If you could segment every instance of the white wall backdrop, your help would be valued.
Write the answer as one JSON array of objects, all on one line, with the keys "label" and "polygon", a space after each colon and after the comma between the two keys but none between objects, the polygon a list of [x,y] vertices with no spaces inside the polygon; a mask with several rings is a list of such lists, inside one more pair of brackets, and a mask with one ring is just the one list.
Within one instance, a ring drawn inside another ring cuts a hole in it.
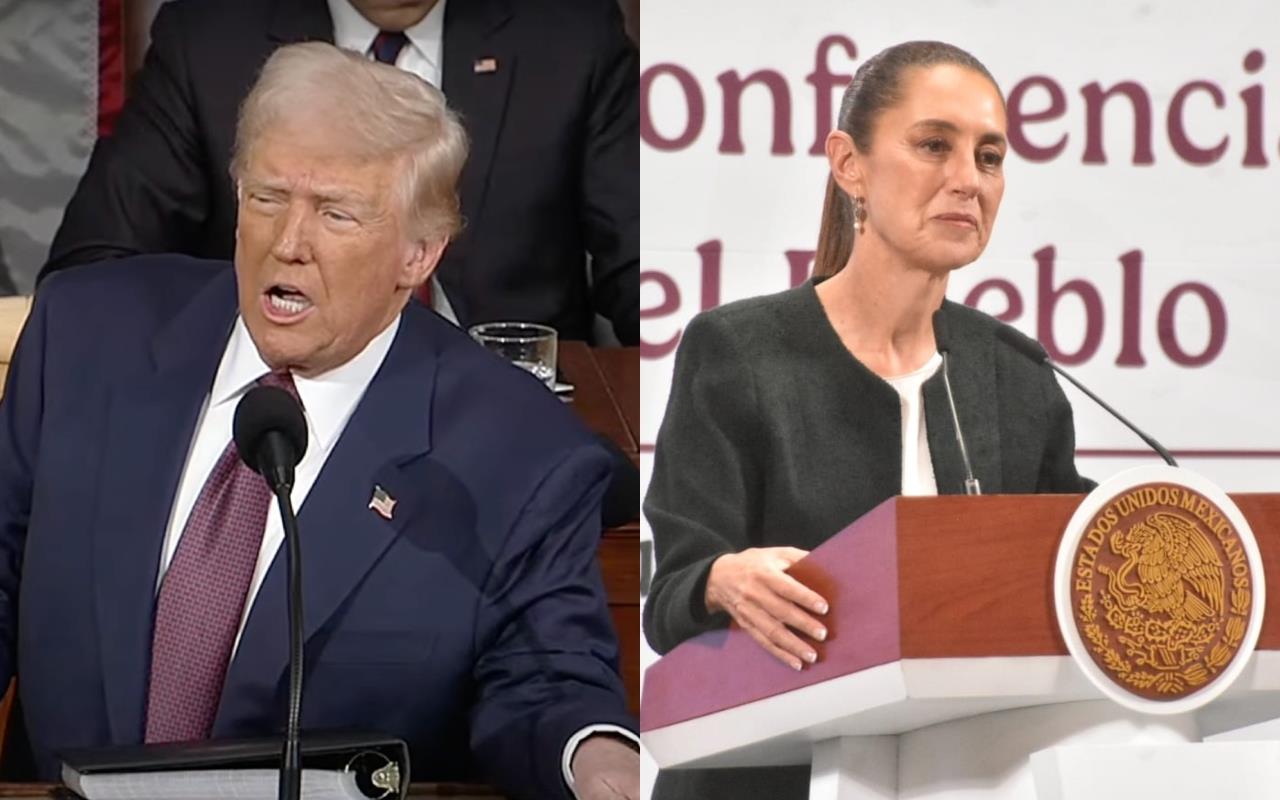
[{"label": "white wall backdrop", "polygon": [[[1005,318],[1043,342],[1078,377],[1172,449],[1182,463],[1234,491],[1280,491],[1280,350],[1276,322],[1280,309],[1280,5],[1270,0],[1057,3],[972,0],[851,2],[835,0],[685,2],[648,0],[642,22],[642,442],[642,488],[647,485],[651,447],[663,416],[677,339],[693,314],[720,303],[785,288],[805,278],[816,236],[827,170],[821,147],[848,79],[863,60],[889,45],[911,39],[942,39],[970,50],[989,67],[1009,99],[1011,152],[1006,163],[1006,194],[991,243],[980,260],[953,275],[948,296]],[[1068,386],[1075,409],[1080,469],[1097,480],[1147,460],[1142,443]]]}]

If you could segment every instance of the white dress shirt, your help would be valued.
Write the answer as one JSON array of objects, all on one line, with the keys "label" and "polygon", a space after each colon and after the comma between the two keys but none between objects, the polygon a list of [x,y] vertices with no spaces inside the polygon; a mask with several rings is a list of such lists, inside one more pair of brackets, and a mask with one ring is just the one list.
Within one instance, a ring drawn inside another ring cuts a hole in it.
[{"label": "white dress shirt", "polygon": [[[161,581],[171,561],[188,518],[207,478],[232,438],[232,423],[237,402],[270,368],[264,363],[241,318],[237,318],[208,397],[198,421],[167,526],[159,573]],[[299,513],[310,489],[369,384],[389,350],[399,326],[398,314],[395,321],[377,336],[356,357],[337,368],[314,378],[294,377],[308,428],[308,448],[296,470],[291,499]],[[259,588],[283,540],[283,529],[277,505],[271,502],[258,557],[247,594],[232,657]]]},{"label": "white dress shirt", "polygon": [[[441,89],[443,28],[446,0],[439,0],[424,18],[404,31],[409,43],[399,54],[395,66],[416,75],[437,88]],[[371,57],[371,47],[380,30],[367,19],[347,0],[327,0],[334,28],[334,43],[339,47],[352,50]]]},{"label": "white dress shirt", "polygon": [[[242,318],[238,315],[210,391],[199,417],[169,519],[161,555],[157,592],[176,550],[187,521],[208,476],[232,438],[232,423],[237,402],[269,370],[249,335]],[[293,377],[304,411],[308,432],[308,448],[301,462],[297,465],[291,497],[295,509],[300,512],[308,494],[358,404],[389,351],[399,327],[399,316],[350,361],[315,378]],[[271,502],[258,557],[248,591],[232,654],[233,659],[248,615],[265,576],[285,537],[277,505]],[[592,733],[616,733],[639,745],[634,733],[618,726],[604,724],[585,727],[572,736],[562,752],[562,774],[574,796],[579,798],[570,766],[578,745]]]},{"label": "white dress shirt", "polygon": [[936,373],[941,364],[941,355],[936,353],[920,368],[904,375],[885,379],[898,392],[901,406],[902,466],[901,483],[901,494],[905,496],[930,496],[938,494],[935,475],[928,442],[926,420],[924,414],[922,391],[923,384]]},{"label": "white dress shirt", "polygon": [[[427,15],[414,26],[404,31],[409,43],[398,54],[395,66],[421,78],[442,91],[441,78],[442,74],[443,26],[446,0],[439,0]],[[334,43],[339,47],[357,52],[372,59],[371,48],[380,30],[354,8],[348,0],[327,0],[334,29]],[[457,326],[458,319],[441,284],[434,274],[430,279],[432,309]]]}]

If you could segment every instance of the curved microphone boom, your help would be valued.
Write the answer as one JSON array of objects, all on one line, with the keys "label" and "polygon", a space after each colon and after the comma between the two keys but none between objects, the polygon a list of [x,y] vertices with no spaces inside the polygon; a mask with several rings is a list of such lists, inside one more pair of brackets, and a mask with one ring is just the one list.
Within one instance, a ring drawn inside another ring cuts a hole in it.
[{"label": "curved microphone boom", "polygon": [[238,453],[246,465],[263,476],[277,499],[287,544],[290,673],[289,705],[278,795],[284,800],[300,800],[301,772],[299,734],[303,673],[303,629],[301,579],[301,555],[296,518],[291,499],[295,468],[305,454],[308,442],[306,423],[301,406],[289,392],[273,386],[257,386],[246,393],[237,406],[233,424],[233,434]]},{"label": "curved microphone boom", "polygon": [[1046,365],[1059,374],[1137,435],[1171,466],[1178,467],[1177,462],[1167,449],[1153,438],[1138,428],[1115,409],[1052,361],[1040,343],[1008,327],[1001,327],[996,330],[996,337],[1024,356],[1036,363]]}]

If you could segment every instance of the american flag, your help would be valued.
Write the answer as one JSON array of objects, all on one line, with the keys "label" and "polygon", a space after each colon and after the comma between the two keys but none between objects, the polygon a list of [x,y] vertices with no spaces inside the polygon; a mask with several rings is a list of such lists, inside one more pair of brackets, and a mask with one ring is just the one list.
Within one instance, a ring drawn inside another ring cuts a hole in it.
[{"label": "american flag", "polygon": [[392,519],[393,511],[397,501],[393,498],[379,485],[375,485],[374,492],[368,507],[374,510],[380,515],[388,520]]}]

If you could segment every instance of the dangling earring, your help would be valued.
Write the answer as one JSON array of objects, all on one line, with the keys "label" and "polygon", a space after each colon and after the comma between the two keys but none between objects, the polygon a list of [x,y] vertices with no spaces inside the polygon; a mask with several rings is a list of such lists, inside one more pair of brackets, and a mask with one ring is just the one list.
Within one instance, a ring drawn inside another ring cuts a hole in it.
[{"label": "dangling earring", "polygon": [[854,222],[855,232],[859,235],[865,234],[865,223],[867,216],[864,202],[861,197],[854,197],[852,200],[852,207]]}]

